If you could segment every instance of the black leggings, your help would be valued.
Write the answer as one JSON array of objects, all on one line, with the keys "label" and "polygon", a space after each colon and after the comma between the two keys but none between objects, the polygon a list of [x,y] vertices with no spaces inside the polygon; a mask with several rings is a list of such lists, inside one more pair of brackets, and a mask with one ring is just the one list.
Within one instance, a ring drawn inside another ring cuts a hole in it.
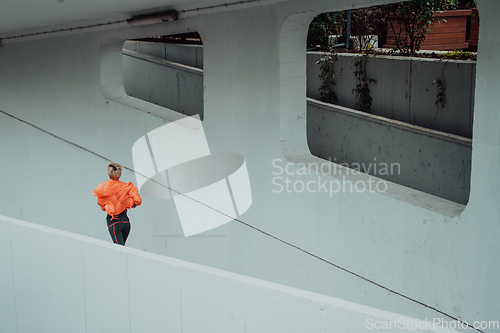
[{"label": "black leggings", "polygon": [[124,245],[127,239],[130,232],[130,223],[126,211],[125,211],[117,215],[112,219],[108,213],[106,220],[107,219],[108,230],[114,243]]}]

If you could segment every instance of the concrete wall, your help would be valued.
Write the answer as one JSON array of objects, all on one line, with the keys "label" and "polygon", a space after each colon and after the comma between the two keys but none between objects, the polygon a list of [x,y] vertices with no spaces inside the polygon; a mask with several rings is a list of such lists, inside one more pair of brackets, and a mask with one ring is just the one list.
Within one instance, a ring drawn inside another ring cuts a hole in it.
[{"label": "concrete wall", "polygon": [[[307,125],[308,145],[313,155],[329,160],[354,166],[364,165],[370,174],[421,191],[463,204],[467,204],[470,188],[471,140],[461,137],[418,127],[346,108],[318,102],[312,99],[308,101],[307,114]],[[191,115],[198,114],[203,107],[203,72],[140,53],[124,51],[124,85],[128,95],[136,97]],[[386,174],[386,170],[377,173],[376,167],[386,165],[397,164],[397,172]],[[176,97],[173,101],[171,95]]]},{"label": "concrete wall", "polygon": [[199,115],[203,120],[203,70],[156,57],[137,52],[124,50],[123,53],[123,84],[127,95],[138,98],[181,113],[187,115]]},{"label": "concrete wall", "polygon": [[[324,332],[360,332],[372,327],[374,332],[384,332],[382,324],[404,325],[400,332],[434,332],[453,333],[453,330],[426,329],[426,323],[415,319],[370,308],[349,302],[215,269],[116,245],[86,237],[0,216],[0,263],[2,267],[0,274],[0,331],[12,333],[23,332],[49,332],[53,333],[82,332],[245,332]],[[413,331],[411,325],[422,328]]]},{"label": "concrete wall", "polygon": [[187,45],[149,42],[128,40],[123,45],[123,49],[149,55],[174,62],[201,69],[203,69],[203,45]]},{"label": "concrete wall", "polygon": [[[377,81],[370,84],[370,94],[372,98],[371,113],[377,115],[436,130],[471,138],[472,134],[475,82],[475,62],[452,60],[445,61],[433,59],[384,56],[367,56],[367,76]],[[199,60],[203,58],[203,46],[154,43],[137,41],[127,41],[124,45],[124,49],[138,52],[164,59],[199,68],[203,68]],[[357,55],[347,54],[338,54],[334,65],[336,74],[336,84],[335,89],[338,99],[337,104],[343,106],[357,109],[356,96],[351,90],[356,86],[354,59]],[[320,100],[319,88],[323,82],[319,79],[321,64],[315,63],[323,57],[323,52],[307,52],[307,97]],[[437,78],[443,78],[445,83],[445,107],[436,104],[438,86],[431,83]]]},{"label": "concrete wall", "polygon": [[[341,192],[337,193],[277,192],[273,180],[278,170],[273,164],[288,165],[290,182],[336,181],[335,175],[297,175],[301,163],[323,160],[310,154],[307,146],[306,123],[306,37],[308,24],[318,12],[347,9],[354,6],[380,4],[383,0],[295,1],[266,6],[264,1],[255,2],[235,11],[212,12],[158,25],[89,32],[0,44],[0,147],[2,162],[0,168],[0,214],[110,242],[104,216],[91,192],[97,184],[107,179],[106,166],[110,159],[132,168],[131,148],[137,139],[180,115],[125,95],[123,85],[122,46],[127,39],[198,30],[204,41],[204,127],[211,151],[233,151],[243,155],[247,164],[253,193],[253,205],[240,219],[245,222],[337,265],[331,265],[236,221],[195,237],[183,238],[175,206],[172,201],[148,200],[131,212],[132,230],[127,246],[298,288],[421,319],[441,316],[431,309],[383,289],[381,285],[467,321],[496,320],[499,312],[500,236],[500,184],[496,167],[500,162],[498,95],[500,52],[496,39],[500,24],[496,17],[500,4],[492,0],[478,0],[481,23],[475,104],[470,198],[467,207],[437,199],[430,195],[392,184],[385,193]],[[125,169],[122,180],[135,181],[133,173]],[[355,276],[337,267],[356,272]],[[360,276],[380,284],[374,285]]]},{"label": "concrete wall", "polygon": [[[371,113],[377,115],[432,129],[462,136],[472,138],[476,68],[476,63],[471,61],[424,59],[417,59],[406,57],[378,56],[368,56],[366,63],[367,77],[377,81],[369,84],[370,94],[372,98]],[[334,63],[334,70],[337,74],[335,79],[336,85],[334,89],[338,98],[337,104],[346,107],[359,109],[356,104],[356,94],[351,91],[356,85],[356,79],[354,75],[356,68],[354,64],[356,55],[346,54],[338,54]],[[316,99],[320,98],[319,89],[322,83],[319,78],[321,64],[315,64],[324,55],[319,52],[309,52],[307,60],[307,96]],[[435,79],[444,77],[445,95],[445,107],[436,104],[438,86],[431,84]]]},{"label": "concrete wall", "polygon": [[313,155],[339,163],[345,163],[349,166],[380,178],[462,204],[467,204],[470,190],[471,155],[471,140],[461,137],[419,127],[362,112],[309,99],[307,111],[308,145]]}]

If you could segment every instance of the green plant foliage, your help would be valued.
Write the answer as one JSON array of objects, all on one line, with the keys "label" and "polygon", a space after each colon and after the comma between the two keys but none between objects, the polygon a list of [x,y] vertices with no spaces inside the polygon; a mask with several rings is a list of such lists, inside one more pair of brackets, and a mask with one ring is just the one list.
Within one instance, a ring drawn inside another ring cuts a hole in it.
[{"label": "green plant foliage", "polygon": [[437,86],[437,94],[435,104],[439,106],[440,104],[444,109],[445,105],[445,89],[444,80],[445,79],[437,77],[432,83],[432,84]]},{"label": "green plant foliage", "polygon": [[351,11],[351,36],[355,39],[354,50],[360,52],[365,52],[373,47],[372,42],[373,44],[372,36],[377,36],[385,34],[387,26],[386,17],[385,13],[378,7],[370,7],[366,8],[355,9]]},{"label": "green plant foliage", "polygon": [[371,106],[372,98],[370,95],[369,83],[376,83],[376,79],[368,78],[366,72],[366,56],[355,57],[355,65],[356,69],[354,73],[356,77],[356,87],[352,89],[352,93],[356,92],[357,104],[361,111],[371,113]]},{"label": "green plant foliage", "polygon": [[458,0],[434,0],[434,9],[435,11],[452,10],[456,9],[460,1]]},{"label": "green plant foliage", "polygon": [[[421,44],[425,38],[426,34],[430,31],[430,26],[437,18],[432,14],[436,11],[448,10],[456,8],[458,4],[458,0],[410,0],[412,1],[402,2],[381,6],[382,10],[387,13],[387,18],[390,27],[395,37],[397,50],[405,54],[414,55],[420,48]],[[397,24],[401,25],[399,30]]]},{"label": "green plant foliage", "polygon": [[307,39],[307,48],[309,49],[318,48],[322,50],[328,50],[329,46],[328,39],[330,35],[337,35],[342,33],[342,27],[345,22],[345,12],[329,12],[318,15],[310,24]]},{"label": "green plant foliage", "polygon": [[444,74],[445,68],[448,63],[448,61],[446,61],[441,68],[441,76],[436,78],[432,83],[432,84],[437,86],[437,92],[435,104],[437,106],[436,119],[438,112],[439,114],[439,106],[440,106],[445,109],[446,96],[445,83]]},{"label": "green plant foliage", "polygon": [[471,55],[471,52],[469,51],[457,50],[453,51],[449,51],[445,53],[437,55],[442,59],[448,59],[465,60],[469,59]]},{"label": "green plant foliage", "polygon": [[319,77],[322,81],[322,84],[319,90],[320,92],[320,100],[324,102],[331,103],[337,101],[337,97],[334,88],[336,84],[334,80],[335,76],[334,67],[334,62],[337,60],[336,55],[329,54],[325,54],[316,64],[321,64],[321,72]]}]

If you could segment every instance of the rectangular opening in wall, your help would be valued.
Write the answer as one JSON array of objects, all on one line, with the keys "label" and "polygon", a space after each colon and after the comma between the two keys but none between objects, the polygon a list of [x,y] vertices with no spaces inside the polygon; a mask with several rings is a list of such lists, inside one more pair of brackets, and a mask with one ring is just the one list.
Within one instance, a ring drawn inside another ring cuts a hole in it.
[{"label": "rectangular opening in wall", "polygon": [[[307,51],[307,138],[310,151],[314,155],[365,173],[464,205],[468,202],[470,189],[472,126],[475,86],[475,70],[479,17],[476,9],[460,5],[458,1],[434,1],[419,10],[433,23],[427,25],[423,22],[411,22],[415,17],[407,14],[411,2],[399,3],[340,12],[323,13],[313,20],[309,28]],[[404,24],[421,24],[423,29],[431,28],[418,43],[411,43]],[[448,29],[445,24],[453,24],[453,29]]]},{"label": "rectangular opening in wall", "polygon": [[134,40],[128,40],[124,43],[122,52],[123,56],[123,67],[124,87],[127,95],[167,108],[189,116],[198,115],[203,119],[203,98],[204,94],[203,83],[203,51],[202,40],[197,32],[173,35],[159,36]]}]

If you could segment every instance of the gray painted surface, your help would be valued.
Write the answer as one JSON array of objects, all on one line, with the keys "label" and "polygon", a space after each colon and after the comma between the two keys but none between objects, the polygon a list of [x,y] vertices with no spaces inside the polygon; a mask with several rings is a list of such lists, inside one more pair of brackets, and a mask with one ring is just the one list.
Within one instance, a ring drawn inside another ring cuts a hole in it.
[{"label": "gray painted surface", "polygon": [[469,197],[471,158],[471,140],[456,136],[410,125],[405,123],[367,114],[362,112],[309,99],[307,111],[308,143],[312,154],[337,163],[345,163],[350,167],[381,178],[446,199],[466,205]]},{"label": "gray painted surface", "polygon": [[[470,138],[472,137],[472,117],[474,108],[475,72],[476,63],[471,61],[443,60],[401,57],[379,56],[368,56],[366,63],[367,78],[375,79],[376,83],[369,83],[370,93],[372,98],[371,113],[408,123]],[[354,65],[356,55],[346,54],[337,54],[333,69],[337,72],[335,89],[338,99],[336,104],[351,108],[357,108],[356,101],[356,95],[351,91],[356,85],[354,73],[356,69]],[[319,88],[322,82],[319,78],[320,71],[320,65],[315,63],[324,55],[317,52],[309,52],[307,60],[307,96],[316,99],[320,97]],[[443,78],[445,87],[445,107],[436,104],[438,86],[431,83],[438,78]]]}]

